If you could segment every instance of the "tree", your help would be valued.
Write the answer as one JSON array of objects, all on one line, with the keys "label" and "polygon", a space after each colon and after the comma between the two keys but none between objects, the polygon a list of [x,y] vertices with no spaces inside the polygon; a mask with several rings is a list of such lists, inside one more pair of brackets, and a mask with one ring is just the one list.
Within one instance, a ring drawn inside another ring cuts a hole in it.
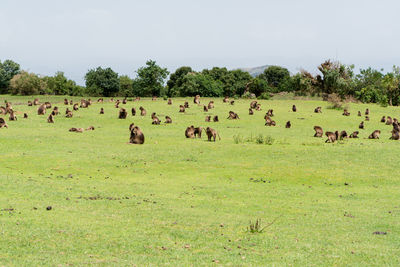
[{"label": "tree", "polygon": [[188,66],[183,66],[179,68],[175,71],[175,72],[171,74],[169,79],[167,82],[166,94],[170,97],[180,95],[181,88],[184,81],[184,78],[186,74],[191,73],[193,72],[192,68]]},{"label": "tree", "polygon": [[318,67],[319,70],[322,74],[322,76],[317,75],[317,79],[319,83],[320,92],[328,94],[336,93],[340,95],[342,98],[348,95],[354,95],[355,91],[355,84],[353,78],[354,74],[353,71],[354,65],[348,66],[344,65],[339,62],[332,62],[329,60],[327,60]]},{"label": "tree", "polygon": [[100,67],[96,68],[98,69],[93,69],[89,70],[85,76],[87,93],[90,95],[99,96],[107,96],[105,97],[114,96],[119,91],[120,85],[118,77],[118,73],[114,72],[111,68],[104,69]]},{"label": "tree", "polygon": [[76,90],[76,84],[74,81],[70,80],[65,77],[63,72],[59,71],[57,72],[56,72],[54,76],[45,77],[45,80],[47,83],[48,88],[51,93],[57,95],[72,95]]},{"label": "tree", "polygon": [[252,78],[254,79],[248,84],[247,89],[249,92],[255,94],[257,97],[264,93],[271,91],[271,88],[265,80],[261,78],[257,77],[256,78]]},{"label": "tree", "polygon": [[243,95],[246,89],[248,84],[253,80],[253,77],[247,72],[237,69],[239,70],[234,70],[230,71],[230,72],[233,77],[233,83],[229,86],[231,86],[232,91],[227,92],[227,88],[225,86],[224,89],[224,95],[233,96],[231,95],[236,95],[240,96]]},{"label": "tree", "polygon": [[18,95],[30,95],[45,94],[49,92],[46,81],[35,74],[22,71],[22,72],[14,76],[10,81],[10,88],[11,94]]},{"label": "tree", "polygon": [[290,78],[290,73],[286,68],[278,66],[269,66],[269,67],[265,69],[263,73],[259,75],[259,78],[262,78],[272,87],[276,89],[274,91],[278,92],[283,91],[287,89],[287,87],[285,86]]},{"label": "tree", "polygon": [[400,83],[399,74],[399,68],[395,67],[393,67],[393,71],[389,73],[388,73],[383,77],[382,84],[388,98],[389,103],[387,103],[391,106],[392,106],[394,101],[397,103],[395,103],[397,106],[399,99],[400,94],[399,87],[399,81]]},{"label": "tree", "polygon": [[0,60],[0,93],[5,94],[3,93],[8,93],[9,85],[10,85],[10,81],[14,76],[20,72],[20,65],[11,60],[5,60],[2,64]]},{"label": "tree", "polygon": [[210,75],[206,75],[201,73],[189,73],[184,77],[180,92],[181,96],[191,96],[200,95],[206,97],[219,97],[223,95],[223,84],[219,81],[215,81]]},{"label": "tree", "polygon": [[119,77],[119,83],[120,91],[120,95],[127,97],[128,96],[134,96],[133,85],[133,80],[126,75],[123,75]]},{"label": "tree", "polygon": [[139,68],[137,72],[138,77],[135,80],[135,94],[139,96],[159,96],[162,94],[164,87],[164,81],[169,74],[168,70],[157,65],[155,61],[150,60],[146,62],[146,67]]}]

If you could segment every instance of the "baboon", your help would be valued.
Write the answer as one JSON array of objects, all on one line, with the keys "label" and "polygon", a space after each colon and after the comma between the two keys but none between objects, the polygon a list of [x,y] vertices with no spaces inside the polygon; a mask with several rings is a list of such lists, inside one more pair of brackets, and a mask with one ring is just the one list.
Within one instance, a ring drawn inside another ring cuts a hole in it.
[{"label": "baboon", "polygon": [[104,108],[101,108],[100,110],[100,114],[104,114]]},{"label": "baboon", "polygon": [[136,97],[134,101],[140,101],[140,97]]},{"label": "baboon", "polygon": [[292,111],[294,112],[298,112],[297,111],[296,105],[293,105],[292,107]]},{"label": "baboon", "polygon": [[122,104],[125,104],[123,105],[127,104],[127,98],[124,98],[122,102]]},{"label": "baboon", "polygon": [[72,118],[73,116],[72,110],[71,112],[68,108],[66,111],[66,116],[64,117],[68,118]]},{"label": "baboon", "polygon": [[133,107],[132,106],[131,112],[132,116],[135,116],[136,114],[136,109]]},{"label": "baboon", "polygon": [[156,118],[156,113],[154,111],[151,115],[152,120],[153,119]]},{"label": "baboon", "polygon": [[54,123],[53,116],[51,113],[47,119],[47,122],[50,123]]},{"label": "baboon", "polygon": [[266,121],[265,126],[276,126],[276,122],[272,120],[269,116],[266,116],[264,117]]},{"label": "baboon", "polygon": [[28,114],[26,113],[24,113],[24,119],[27,119],[28,118]]},{"label": "baboon", "polygon": [[228,96],[225,96],[223,100],[224,104],[225,103],[229,102],[229,100]]},{"label": "baboon", "polygon": [[364,129],[364,121],[362,121],[359,125],[359,129]]},{"label": "baboon", "polygon": [[230,105],[234,105],[235,101],[233,99],[231,102],[230,100]]},{"label": "baboon", "polygon": [[68,99],[64,99],[64,105],[68,105],[69,104]]},{"label": "baboon", "polygon": [[201,138],[203,128],[201,127],[195,127],[194,130],[194,134],[195,138],[197,136],[199,138]]},{"label": "baboon", "polygon": [[369,110],[368,107],[365,111],[365,115],[369,115]]},{"label": "baboon", "polygon": [[103,103],[103,98],[100,98],[96,101],[99,103]]},{"label": "baboon", "polygon": [[73,110],[76,111],[80,110],[79,109],[78,106],[78,103],[75,103],[73,106]]},{"label": "baboon", "polygon": [[144,134],[138,126],[133,126],[131,129],[130,138],[129,143],[134,144],[143,144],[145,140]]},{"label": "baboon", "polygon": [[203,108],[203,110],[204,112],[208,112],[208,107],[204,105]]},{"label": "baboon", "polygon": [[339,139],[342,140],[346,138],[348,138],[348,136],[347,132],[343,130],[343,131],[340,132]]},{"label": "baboon", "polygon": [[179,112],[182,113],[186,112],[185,111],[185,107],[182,105],[180,105],[179,108],[180,108]]},{"label": "baboon", "polygon": [[274,116],[273,111],[273,109],[269,109],[266,114],[266,116],[273,117]]},{"label": "baboon", "polygon": [[52,114],[54,116],[59,114],[59,110],[57,106],[56,105],[53,109]]},{"label": "baboon", "polygon": [[210,109],[214,108],[214,101],[210,101],[208,104],[208,109]]},{"label": "baboon", "polygon": [[160,121],[158,117],[157,116],[153,116],[155,117],[152,117],[152,121],[153,119],[152,124],[155,125],[160,125]]},{"label": "baboon", "polygon": [[314,128],[315,132],[314,137],[322,137],[323,135],[323,129],[319,126],[314,126]]},{"label": "baboon", "polygon": [[173,99],[169,98],[167,103],[168,105],[172,105],[172,100]]},{"label": "baboon", "polygon": [[52,106],[50,102],[45,102],[46,109],[50,109]]},{"label": "baboon", "polygon": [[122,108],[121,108],[119,112],[119,117],[117,118],[122,119],[126,119],[128,113],[127,113],[126,109]]},{"label": "baboon", "polygon": [[320,107],[318,107],[314,109],[314,113],[322,113],[322,108]]},{"label": "baboon", "polygon": [[156,101],[157,100],[157,96],[153,96],[152,99],[152,101]]},{"label": "baboon", "polygon": [[397,118],[393,118],[393,123],[398,123],[398,122]]},{"label": "baboon", "polygon": [[257,104],[255,110],[260,111],[261,111],[261,104]]},{"label": "baboon", "polygon": [[400,127],[398,123],[399,122],[393,122],[392,126],[393,124],[393,130],[398,131],[400,132]]},{"label": "baboon", "polygon": [[70,132],[83,133],[84,129],[82,128],[70,128],[69,130]]},{"label": "baboon", "polygon": [[8,126],[6,122],[3,118],[0,118],[0,128],[8,128]]},{"label": "baboon", "polygon": [[194,103],[196,104],[200,104],[200,95],[196,95],[194,98]]},{"label": "baboon", "polygon": [[213,119],[214,122],[219,122],[219,120],[218,115],[215,115]]},{"label": "baboon", "polygon": [[333,143],[338,139],[338,135],[339,135],[338,131],[335,131],[335,133],[331,132],[327,132],[325,133],[328,138],[325,142],[326,143]]},{"label": "baboon", "polygon": [[114,102],[114,98],[112,98],[108,101],[110,102]]},{"label": "baboon", "polygon": [[184,104],[184,108],[187,109],[185,108],[189,108],[189,103],[186,101]]},{"label": "baboon", "polygon": [[44,115],[46,112],[46,106],[43,104],[39,106],[38,111],[38,115]]},{"label": "baboon", "polygon": [[34,98],[33,105],[39,105],[39,99],[36,98],[35,100]]},{"label": "baboon", "polygon": [[400,138],[399,131],[397,131],[393,129],[392,132],[391,130],[392,135],[389,139],[395,140],[399,140]]},{"label": "baboon", "polygon": [[344,111],[342,115],[345,116],[350,116],[350,114],[347,109],[344,109]]},{"label": "baboon", "polygon": [[386,125],[391,125],[393,122],[392,118],[389,116],[387,116]]},{"label": "baboon", "polygon": [[369,135],[368,139],[379,139],[381,131],[380,130],[376,130],[374,131]]},{"label": "baboon", "polygon": [[211,120],[211,116],[206,116],[205,118],[205,122],[210,122]]},{"label": "baboon", "polygon": [[32,101],[28,101],[28,106],[32,106],[33,105]]},{"label": "baboon", "polygon": [[172,123],[172,119],[168,116],[165,116],[165,122],[164,123],[168,124]]},{"label": "baboon", "polygon": [[147,112],[146,111],[141,105],[139,108],[141,112],[141,116],[145,116]]},{"label": "baboon", "polygon": [[349,138],[358,138],[358,136],[359,132],[357,131],[355,131],[351,134],[350,134]]},{"label": "baboon", "polygon": [[115,104],[115,108],[119,108],[120,102],[120,100],[118,99]]},{"label": "baboon", "polygon": [[289,121],[288,120],[285,126],[285,128],[291,128],[291,122]]},{"label": "baboon", "polygon": [[249,115],[253,115],[254,113],[252,109],[253,108],[249,108]]},{"label": "baboon", "polygon": [[11,110],[10,113],[9,120],[12,121],[17,121],[17,118],[13,110]]},{"label": "baboon", "polygon": [[6,114],[7,112],[5,108],[4,107],[0,107],[0,114]]},{"label": "baboon", "polygon": [[362,117],[360,116],[362,116],[361,111],[358,111],[358,116]]},{"label": "baboon", "polygon": [[382,117],[380,122],[385,123],[386,121],[386,117],[384,116]]},{"label": "baboon", "polygon": [[194,127],[193,125],[191,126],[186,128],[185,133],[185,137],[188,138],[195,138],[194,131]]},{"label": "baboon", "polygon": [[71,98],[70,103],[70,105],[73,105],[73,100]]},{"label": "baboon", "polygon": [[365,116],[365,121],[369,121],[370,120],[369,116]]},{"label": "baboon", "polygon": [[95,130],[94,126],[90,126],[85,130],[88,131]]},{"label": "baboon", "polygon": [[253,109],[255,109],[257,105],[257,101],[252,101],[250,104],[250,108]]},{"label": "baboon", "polygon": [[239,118],[238,114],[232,111],[229,111],[229,115],[227,119],[239,119]]},{"label": "baboon", "polygon": [[221,139],[217,131],[209,127],[206,128],[206,133],[208,137],[208,141],[212,141],[211,139],[213,138],[214,143],[216,140],[216,136],[218,135],[220,141]]}]

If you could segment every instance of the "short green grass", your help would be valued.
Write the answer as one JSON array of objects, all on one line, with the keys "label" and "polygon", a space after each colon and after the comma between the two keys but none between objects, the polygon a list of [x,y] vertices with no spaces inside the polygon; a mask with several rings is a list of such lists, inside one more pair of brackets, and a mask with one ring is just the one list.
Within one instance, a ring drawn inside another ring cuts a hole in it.
[{"label": "short green grass", "polygon": [[[125,120],[117,119],[118,111],[112,103],[94,104],[87,109],[81,109],[70,119],[56,115],[54,124],[48,124],[45,116],[36,116],[36,108],[25,104],[34,97],[0,96],[0,104],[6,99],[12,102],[19,118],[16,122],[8,122],[9,128],[0,130],[0,266],[94,265],[99,266],[208,266],[213,265],[236,266],[319,266],[400,265],[400,211],[399,142],[389,140],[391,127],[379,122],[382,114],[400,118],[399,108],[359,104],[350,104],[351,117],[343,117],[340,110],[327,109],[328,102],[309,100],[261,100],[262,110],[248,116],[249,100],[237,99],[234,106],[222,103],[222,99],[214,99],[216,108],[206,113],[190,99],[174,99],[171,107],[162,99],[155,101],[144,99],[121,106],[127,108],[143,106],[147,111],[147,117],[130,116]],[[328,131],[345,130],[349,133],[356,130],[363,118],[357,116],[357,110],[363,111],[369,107],[371,121],[365,123],[366,129],[360,131],[360,138],[325,145],[325,138],[314,138],[313,125],[319,125]],[[203,139],[185,139],[184,132],[189,125],[213,127],[223,139],[208,143],[203,133]],[[129,126],[131,121],[142,128],[146,139],[144,145],[129,145]],[[151,112],[156,112],[160,119],[171,115],[173,125],[151,125]],[[64,114],[63,97],[40,96],[41,103],[49,99]],[[264,113],[274,108],[276,127],[264,126]],[[70,127],[87,127],[92,125],[97,129],[83,134],[67,132]],[[382,129],[381,140],[367,140],[367,136],[375,129]],[[259,219],[264,231],[252,233],[247,229]],[[240,121],[226,120],[229,109],[238,112]],[[220,123],[204,122],[205,115],[219,115]],[[189,100],[190,107],[185,114],[180,114],[178,106]],[[269,140],[268,144],[247,141],[261,136]],[[322,114],[313,114],[315,106],[322,106]],[[284,129],[287,120],[292,122],[292,129]],[[298,113],[291,112],[292,103],[297,105]],[[387,235],[373,235],[375,231],[386,231]],[[234,136],[241,136],[243,142],[235,142]],[[105,108],[105,115],[99,115],[100,106]],[[28,119],[21,118],[24,111],[30,115]],[[202,105],[211,99],[201,98]]]}]

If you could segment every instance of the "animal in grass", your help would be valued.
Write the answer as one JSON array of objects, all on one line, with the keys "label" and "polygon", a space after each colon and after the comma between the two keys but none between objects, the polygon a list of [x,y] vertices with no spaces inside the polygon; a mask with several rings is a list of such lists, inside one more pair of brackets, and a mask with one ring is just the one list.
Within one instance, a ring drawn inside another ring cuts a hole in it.
[{"label": "animal in grass", "polygon": [[228,96],[225,96],[223,100],[224,104],[225,103],[229,102],[229,100]]},{"label": "animal in grass", "polygon": [[80,107],[83,108],[88,108],[90,104],[90,101],[83,99],[81,99],[81,102]]},{"label": "animal in grass", "polygon": [[122,108],[121,108],[119,112],[119,114],[118,118],[121,119],[126,119],[128,113],[127,113],[126,109]]},{"label": "animal in grass", "polygon": [[257,104],[255,110],[257,111],[261,111],[261,104]]},{"label": "animal in grass", "polygon": [[238,114],[232,111],[229,111],[229,115],[227,119],[239,119],[239,118]]},{"label": "animal in grass", "polygon": [[314,128],[315,132],[314,137],[322,137],[323,135],[323,129],[319,126],[314,126]]},{"label": "animal in grass", "polygon": [[252,101],[250,104],[250,108],[253,109],[255,109],[257,106],[257,101]]},{"label": "animal in grass", "polygon": [[213,118],[214,123],[215,122],[219,122],[218,114],[217,116],[216,114]]},{"label": "animal in grass", "polygon": [[229,104],[234,105],[235,101],[233,100],[229,102],[231,103]]},{"label": "animal in grass", "polygon": [[127,98],[125,97],[122,102],[122,104],[125,104],[123,105],[127,104]]},{"label": "animal in grass", "polygon": [[73,105],[73,100],[71,98],[70,103],[70,105]]},{"label": "animal in grass", "polygon": [[364,121],[362,121],[359,125],[359,129],[364,129]]},{"label": "animal in grass", "polygon": [[34,98],[33,105],[39,105],[39,100],[37,97],[35,100]]},{"label": "animal in grass", "polygon": [[88,126],[90,127],[86,128],[86,131],[91,131],[95,130],[95,127],[93,126]]},{"label": "animal in grass", "polygon": [[393,122],[392,126],[393,124],[393,130],[398,131],[400,131],[400,127],[398,123],[399,122]]},{"label": "animal in grass", "polygon": [[208,139],[208,141],[212,141],[212,138],[214,142],[216,141],[216,137],[217,135],[220,141],[221,139],[217,131],[216,130],[209,127],[206,128],[206,132]]},{"label": "animal in grass", "polygon": [[386,121],[386,117],[384,116],[382,117],[380,122],[385,123]]},{"label": "animal in grass", "polygon": [[203,108],[203,110],[204,112],[208,112],[208,107],[204,105]]},{"label": "animal in grass", "polygon": [[54,115],[50,114],[47,119],[47,122],[50,123],[54,123],[53,116]]},{"label": "animal in grass", "polygon": [[214,101],[210,101],[208,104],[208,109],[213,109],[214,107]]},{"label": "animal in grass", "polygon": [[189,108],[189,104],[186,100],[186,102],[184,102],[184,108]]},{"label": "animal in grass", "polygon": [[249,115],[253,115],[254,113],[252,109],[253,108],[249,108]]},{"label": "animal in grass", "polygon": [[16,116],[14,111],[12,109],[10,112],[9,120],[12,121],[17,121],[17,116]]},{"label": "animal in grass", "polygon": [[82,128],[70,128],[69,130],[70,132],[83,133],[84,129]]},{"label": "animal in grass", "polygon": [[104,99],[103,101],[103,98],[100,98],[96,101],[99,103],[103,103]]},{"label": "animal in grass", "polygon": [[115,104],[115,108],[119,108],[120,102],[120,100],[118,99]]},{"label": "animal in grass", "polygon": [[136,109],[133,107],[132,106],[131,112],[132,116],[135,116],[136,114]]},{"label": "animal in grass", "polygon": [[400,138],[399,131],[398,131],[394,129],[391,131],[392,135],[390,138],[392,140],[399,140]]},{"label": "animal in grass", "polygon": [[45,102],[46,108],[46,109],[50,109],[52,106],[50,102]]},{"label": "animal in grass", "polygon": [[100,110],[100,114],[104,114],[104,108],[101,108]]},{"label": "animal in grass", "polygon": [[322,113],[322,108],[321,107],[317,107],[314,109],[314,113]]},{"label": "animal in grass", "polygon": [[0,107],[0,114],[7,114],[7,112],[5,108],[4,107]]},{"label": "animal in grass", "polygon": [[152,117],[152,124],[155,125],[160,125],[161,122],[157,116],[153,116],[155,117]]},{"label": "animal in grass", "polygon": [[341,131],[339,135],[339,139],[342,140],[346,138],[348,138],[348,134],[347,133],[344,129],[343,131]]},{"label": "animal in grass", "polygon": [[200,104],[200,95],[196,95],[194,98],[193,102],[196,104]]},{"label": "animal in grass", "polygon": [[273,117],[274,116],[273,111],[273,109],[269,109],[266,114],[266,116]]},{"label": "animal in grass", "polygon": [[359,132],[357,131],[355,131],[351,134],[350,134],[349,138],[358,138],[358,136]]},{"label": "animal in grass", "polygon": [[129,143],[134,144],[143,144],[145,140],[144,134],[143,133],[141,129],[137,126],[133,126],[131,127],[130,128],[130,136]]},{"label": "animal in grass", "polygon": [[201,138],[203,128],[201,127],[195,127],[194,129],[194,133],[195,137]]},{"label": "animal in grass", "polygon": [[164,123],[168,124],[172,123],[172,119],[168,116],[165,116],[165,122]]},{"label": "animal in grass", "polygon": [[350,116],[350,114],[347,109],[344,109],[344,111],[342,115],[345,116]]},{"label": "animal in grass", "polygon": [[374,131],[369,135],[368,139],[379,139],[381,131],[380,130],[376,130]]},{"label": "animal in grass", "polygon": [[365,111],[365,115],[369,115],[369,112],[370,114],[368,107]]},{"label": "animal in grass", "polygon": [[26,113],[24,113],[24,117],[22,118],[27,119],[28,118],[28,114]]},{"label": "animal in grass", "polygon": [[266,120],[265,125],[266,126],[276,126],[276,122],[269,117],[270,116],[265,116],[265,122]]},{"label": "animal in grass", "polygon": [[56,105],[53,109],[52,113],[50,113],[54,116],[58,115],[59,114],[59,110],[57,106]]},{"label": "animal in grass", "polygon": [[185,111],[185,107],[182,105],[179,106],[179,111],[180,113],[184,113]]},{"label": "animal in grass", "polygon": [[211,120],[211,116],[206,116],[205,118],[205,122],[210,122]]},{"label": "animal in grass", "polygon": [[167,103],[168,105],[172,105],[172,100],[173,99],[169,98]]},{"label": "animal in grass", "polygon": [[291,128],[291,122],[289,121],[287,121],[285,127],[286,128]]},{"label": "animal in grass", "polygon": [[297,112],[297,109],[296,105],[293,105],[292,107],[292,111],[295,112]]},{"label": "animal in grass", "polygon": [[66,114],[66,116],[64,117],[68,118],[72,118],[73,116],[73,115],[72,111],[71,111],[67,109]]},{"label": "animal in grass", "polygon": [[188,127],[187,127],[185,131],[185,137],[188,138],[195,138],[194,131],[194,127],[193,125]]},{"label": "animal in grass", "polygon": [[327,143],[333,143],[337,140],[339,136],[339,132],[337,131],[333,132],[335,133],[331,132],[329,132],[329,131],[324,134],[326,135],[328,139],[324,142]]},{"label": "animal in grass", "polygon": [[8,126],[6,122],[3,118],[0,118],[0,128],[8,128]]},{"label": "animal in grass", "polygon": [[358,111],[358,116],[362,117],[360,116],[362,116],[361,111]]},{"label": "animal in grass", "polygon": [[152,101],[156,101],[157,100],[157,96],[153,96],[152,99]]},{"label": "animal in grass", "polygon": [[369,116],[365,116],[365,121],[369,121],[370,120]]},{"label": "animal in grass", "polygon": [[141,105],[139,108],[141,112],[141,116],[145,116],[147,112],[146,111]]},{"label": "animal in grass", "polygon": [[78,105],[79,107],[78,103],[75,103],[73,106],[73,110],[76,111],[80,110],[79,109]]},{"label": "animal in grass", "polygon": [[28,101],[28,106],[32,106],[33,105],[32,101]]},{"label": "animal in grass", "polygon": [[46,106],[47,105],[43,104],[41,105],[40,105],[37,112],[38,112],[38,115],[44,115],[46,112]]},{"label": "animal in grass", "polygon": [[387,116],[386,125],[392,125],[393,121],[391,117],[389,116]]}]

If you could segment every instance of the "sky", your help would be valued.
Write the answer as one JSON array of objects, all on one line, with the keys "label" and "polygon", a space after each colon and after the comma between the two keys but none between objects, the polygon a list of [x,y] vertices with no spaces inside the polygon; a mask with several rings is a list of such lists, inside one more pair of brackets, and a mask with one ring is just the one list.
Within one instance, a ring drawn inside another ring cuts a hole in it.
[{"label": "sky", "polygon": [[303,68],[316,74],[318,65],[327,59],[338,60],[345,64],[354,64],[356,69],[371,67],[390,71],[393,65],[400,65],[400,21],[398,17],[400,1],[392,0],[371,1],[367,0],[328,1],[324,0],[203,0],[199,1],[183,0],[112,0],[18,0],[0,0],[0,60],[10,59],[19,63],[22,69],[44,75],[52,75],[57,71],[63,71],[67,77],[84,86],[84,75],[88,70],[99,66],[110,67],[121,75],[135,76],[135,71],[151,59],[172,72],[180,66],[191,66],[195,71],[216,66],[231,69],[269,65],[286,66],[293,74]]}]

